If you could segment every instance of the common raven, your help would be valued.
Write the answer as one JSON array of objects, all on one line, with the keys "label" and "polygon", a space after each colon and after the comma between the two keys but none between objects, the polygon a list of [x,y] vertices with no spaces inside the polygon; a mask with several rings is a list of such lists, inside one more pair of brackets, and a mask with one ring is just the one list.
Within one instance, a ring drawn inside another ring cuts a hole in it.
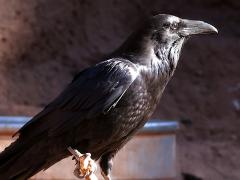
[{"label": "common raven", "polygon": [[100,166],[105,179],[110,179],[110,172],[112,165],[112,158],[133,136],[146,122],[150,117],[154,110],[168,82],[175,71],[183,44],[189,36],[194,34],[217,33],[217,29],[211,25],[201,21],[181,19],[175,16],[163,14],[159,14],[150,18],[136,31],[129,37],[123,45],[101,62],[80,72],[60,95],[18,131],[19,136],[17,140],[4,150],[0,155],[0,179],[6,180],[11,179],[27,179],[41,170],[46,169],[62,159],[71,155],[67,149],[70,146],[78,150],[82,153],[92,153],[92,158],[96,160],[100,159]]}]

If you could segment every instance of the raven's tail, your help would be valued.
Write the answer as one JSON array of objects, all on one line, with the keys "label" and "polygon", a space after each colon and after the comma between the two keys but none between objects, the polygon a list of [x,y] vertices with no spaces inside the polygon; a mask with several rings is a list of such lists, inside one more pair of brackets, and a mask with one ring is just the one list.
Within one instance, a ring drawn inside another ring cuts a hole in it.
[{"label": "raven's tail", "polygon": [[38,147],[43,143],[39,142],[33,143],[30,141],[26,142],[26,139],[22,141],[22,138],[19,138],[8,147],[0,154],[0,179],[3,180],[24,180],[29,178],[44,168],[45,161],[46,157],[46,153],[41,153],[39,152],[41,148]]}]

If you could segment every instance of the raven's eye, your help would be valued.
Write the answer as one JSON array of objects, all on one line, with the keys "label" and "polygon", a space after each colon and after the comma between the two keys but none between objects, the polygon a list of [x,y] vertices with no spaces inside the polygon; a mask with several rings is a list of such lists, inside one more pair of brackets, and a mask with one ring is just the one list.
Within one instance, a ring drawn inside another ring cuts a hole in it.
[{"label": "raven's eye", "polygon": [[176,30],[178,28],[178,24],[179,23],[175,22],[171,24],[171,28],[172,30]]}]

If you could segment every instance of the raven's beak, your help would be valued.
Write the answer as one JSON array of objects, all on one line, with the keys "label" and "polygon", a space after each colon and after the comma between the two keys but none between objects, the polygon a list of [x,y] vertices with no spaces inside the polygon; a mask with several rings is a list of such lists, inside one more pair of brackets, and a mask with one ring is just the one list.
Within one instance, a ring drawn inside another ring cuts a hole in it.
[{"label": "raven's beak", "polygon": [[179,31],[179,33],[183,36],[187,36],[197,34],[203,34],[218,33],[218,30],[213,26],[209,24],[202,21],[189,20],[183,19],[182,22],[182,27]]}]

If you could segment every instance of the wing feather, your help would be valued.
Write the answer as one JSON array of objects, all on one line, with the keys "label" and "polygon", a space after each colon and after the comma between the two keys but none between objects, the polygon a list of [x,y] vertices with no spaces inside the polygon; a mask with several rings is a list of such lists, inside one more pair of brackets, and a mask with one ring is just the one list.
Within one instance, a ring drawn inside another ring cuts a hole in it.
[{"label": "wing feather", "polygon": [[51,103],[41,112],[35,116],[35,117],[19,130],[20,134],[24,133],[31,129],[36,129],[38,126],[38,131],[40,134],[42,130],[52,132],[51,134],[56,134],[64,129],[66,130],[71,127],[71,121],[79,121],[72,124],[76,123],[81,124],[80,122],[85,119],[89,119],[94,118],[101,114],[107,113],[111,108],[114,108],[121,98],[139,74],[135,65],[129,61],[121,59],[111,59],[98,64],[83,71],[78,74],[64,91]]}]

